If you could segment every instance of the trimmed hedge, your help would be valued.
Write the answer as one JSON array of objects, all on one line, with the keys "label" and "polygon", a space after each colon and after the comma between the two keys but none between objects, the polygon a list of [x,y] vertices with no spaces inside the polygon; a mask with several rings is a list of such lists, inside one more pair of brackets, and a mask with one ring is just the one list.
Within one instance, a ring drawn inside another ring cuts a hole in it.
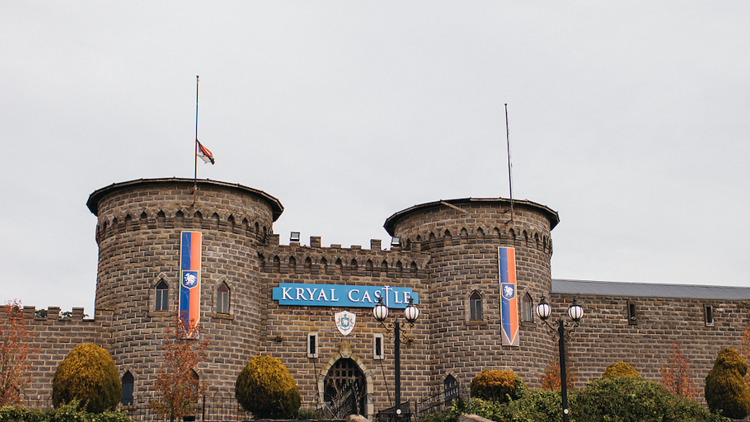
[{"label": "trimmed hedge", "polygon": [[736,419],[741,419],[748,415],[750,408],[750,395],[743,379],[747,372],[747,365],[745,361],[733,348],[729,347],[720,351],[713,367],[706,378],[705,390],[705,396],[709,409],[713,412],[719,412],[724,416]]},{"label": "trimmed hedge", "polygon": [[288,370],[279,359],[268,356],[255,356],[241,372],[236,380],[235,391],[236,398],[245,410],[252,412],[255,418],[269,418],[274,419],[294,417],[298,413],[301,403],[300,394],[295,382]]},{"label": "trimmed hedge", "polygon": [[89,412],[100,413],[106,410],[113,410],[119,402],[122,396],[122,387],[117,370],[111,357],[106,350],[93,344],[82,344],[71,350],[58,367],[53,378],[53,404],[56,408],[77,399]]},{"label": "trimmed hedge", "polygon": [[521,397],[527,389],[526,386],[520,378],[511,371],[495,370],[484,370],[472,380],[470,388],[471,397],[489,400],[495,400],[502,403],[511,400],[515,400]]},{"label": "trimmed hedge", "polygon": [[609,365],[606,369],[601,379],[622,378],[641,378],[641,374],[636,370],[629,364],[625,362],[616,362],[616,363]]}]

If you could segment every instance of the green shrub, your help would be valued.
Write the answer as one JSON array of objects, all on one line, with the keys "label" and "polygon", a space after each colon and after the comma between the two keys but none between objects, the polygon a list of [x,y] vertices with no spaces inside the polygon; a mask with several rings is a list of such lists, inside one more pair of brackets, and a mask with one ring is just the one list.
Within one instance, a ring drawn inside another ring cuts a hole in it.
[{"label": "green shrub", "polygon": [[294,380],[288,370],[279,359],[268,356],[255,356],[241,372],[236,380],[235,391],[236,398],[245,410],[252,412],[255,418],[289,418],[297,414],[301,403],[299,391]]},{"label": "green shrub", "polygon": [[487,400],[495,400],[501,403],[520,398],[527,389],[522,380],[511,371],[495,370],[484,370],[471,381],[470,390],[471,397]]},{"label": "green shrub", "polygon": [[108,411],[96,414],[86,412],[77,400],[74,400],[55,409],[45,412],[35,409],[30,409],[19,406],[14,407],[8,406],[0,408],[0,422],[134,422],[119,410],[112,412]]},{"label": "green shrub", "polygon": [[605,378],[589,383],[586,389],[573,392],[569,399],[571,418],[578,422],[599,422],[603,421],[634,422],[704,422],[726,420],[722,418],[716,419],[718,415],[712,415],[696,402],[676,395],[670,392],[660,384],[639,378],[614,377],[616,378]]},{"label": "green shrub", "polygon": [[629,364],[625,362],[616,362],[616,363],[609,365],[606,369],[602,377],[603,379],[620,378],[641,378],[641,374],[636,370]]},{"label": "green shrub", "polygon": [[317,409],[311,408],[300,408],[296,414],[295,419],[304,420],[328,420],[332,418],[324,412]]},{"label": "green shrub", "polygon": [[724,416],[736,419],[743,419],[750,410],[750,395],[743,379],[747,372],[747,365],[744,359],[733,349],[729,347],[720,351],[713,367],[706,378],[705,391],[706,401],[711,412],[719,413]]},{"label": "green shrub", "polygon": [[562,418],[562,401],[560,391],[555,391],[537,389],[526,392],[521,399],[511,401],[504,405],[499,409],[495,411],[493,420],[500,421],[529,422],[559,422]]},{"label": "green shrub", "polygon": [[0,422],[43,422],[47,420],[46,414],[37,409],[30,409],[20,406],[5,406],[0,409]]},{"label": "green shrub", "polygon": [[[588,384],[586,389],[572,392],[569,397],[569,406],[572,421],[582,422],[731,422],[729,419],[709,412],[696,402],[673,394],[657,383],[639,378],[613,378],[599,380]],[[473,398],[466,404],[454,403],[453,407],[444,413],[420,418],[420,422],[456,422],[460,415],[466,413],[475,414],[497,422],[558,422],[562,420],[560,391],[534,390],[526,391],[521,398],[504,403]]]},{"label": "green shrub", "polygon": [[89,412],[98,413],[115,408],[122,396],[122,386],[112,358],[106,350],[93,344],[83,344],[74,348],[58,366],[53,379],[53,403],[56,408],[73,400],[79,400]]}]

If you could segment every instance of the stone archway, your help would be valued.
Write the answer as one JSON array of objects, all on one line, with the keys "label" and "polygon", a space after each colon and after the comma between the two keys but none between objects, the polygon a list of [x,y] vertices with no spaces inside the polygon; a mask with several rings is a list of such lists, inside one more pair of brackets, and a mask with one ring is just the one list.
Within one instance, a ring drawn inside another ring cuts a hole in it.
[{"label": "stone archway", "polygon": [[354,382],[356,387],[357,403],[360,415],[366,413],[366,381],[364,375],[356,363],[350,358],[341,358],[335,362],[326,375],[324,386],[324,402],[329,403],[347,387],[350,382]]},{"label": "stone archway", "polygon": [[[318,386],[319,402],[321,405],[325,402],[326,394],[326,381],[337,378],[342,379],[350,373],[355,376],[360,376],[363,381],[364,391],[361,407],[364,411],[362,413],[371,420],[374,412],[373,395],[373,381],[371,372],[367,369],[362,360],[356,355],[352,353],[350,344],[345,340],[340,344],[340,351],[330,358],[326,365],[321,370],[318,375]],[[346,374],[342,373],[346,370]]]}]

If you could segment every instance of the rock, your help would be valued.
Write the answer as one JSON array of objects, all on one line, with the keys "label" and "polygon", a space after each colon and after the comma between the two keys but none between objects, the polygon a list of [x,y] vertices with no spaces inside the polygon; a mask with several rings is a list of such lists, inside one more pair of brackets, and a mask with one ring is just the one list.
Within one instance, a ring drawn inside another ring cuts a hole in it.
[{"label": "rock", "polygon": [[345,422],[369,422],[369,420],[365,417],[361,415],[357,415],[353,414],[351,415],[350,415],[345,418]]},{"label": "rock", "polygon": [[458,422],[494,422],[490,420],[477,415],[471,415],[463,414],[458,417]]}]

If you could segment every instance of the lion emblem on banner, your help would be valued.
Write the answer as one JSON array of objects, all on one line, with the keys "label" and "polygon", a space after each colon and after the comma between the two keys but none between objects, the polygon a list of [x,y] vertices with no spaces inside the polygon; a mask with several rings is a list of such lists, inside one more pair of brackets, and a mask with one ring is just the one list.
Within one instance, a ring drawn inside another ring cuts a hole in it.
[{"label": "lion emblem on banner", "polygon": [[188,288],[193,287],[197,285],[198,278],[197,277],[197,272],[193,271],[186,271],[183,276],[183,285]]}]

